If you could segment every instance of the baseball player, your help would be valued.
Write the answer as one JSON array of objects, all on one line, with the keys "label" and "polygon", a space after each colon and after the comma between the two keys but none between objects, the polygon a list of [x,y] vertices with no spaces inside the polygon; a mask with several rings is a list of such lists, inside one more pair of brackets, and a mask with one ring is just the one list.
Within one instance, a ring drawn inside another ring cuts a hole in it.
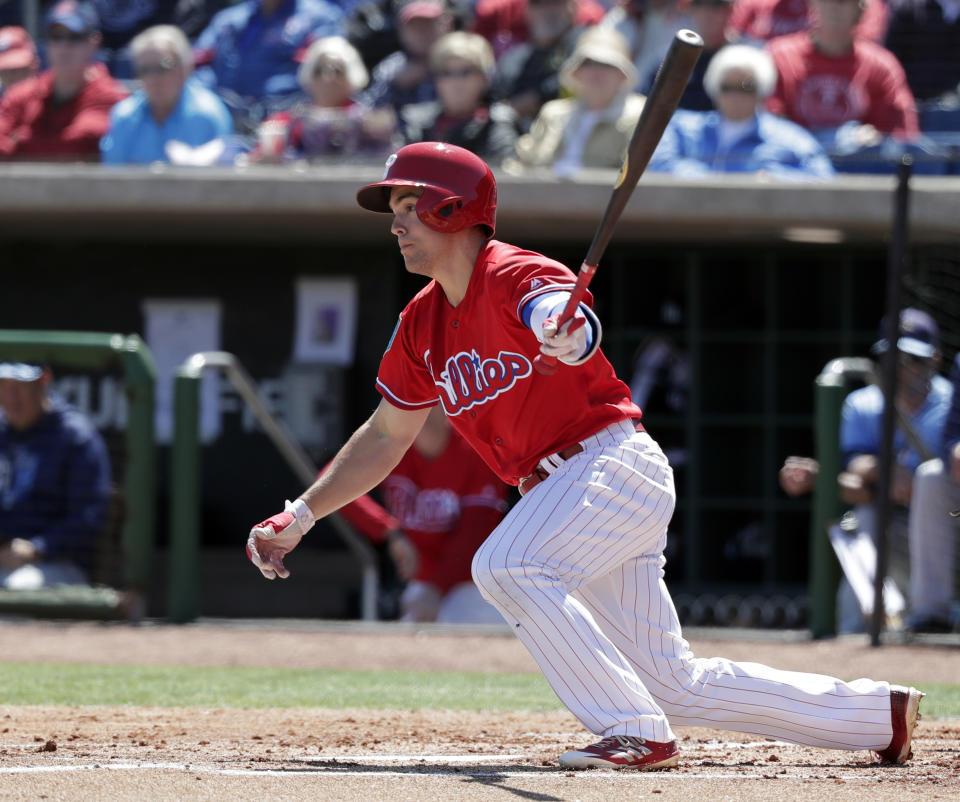
[{"label": "baseball player", "polygon": [[[473,580],[522,640],[562,702],[600,741],[559,756],[564,768],[598,766],[655,769],[676,766],[680,757],[672,725],[719,727],[824,748],[875,751],[882,762],[902,763],[908,759],[922,692],[865,678],[848,683],[822,675],[780,671],[757,664],[694,657],[685,641],[663,575],[666,530],[676,502],[671,469],[660,448],[639,422],[642,414],[600,350],[601,328],[588,296],[575,317],[559,331],[554,323],[575,281],[570,270],[545,256],[495,240],[496,180],[481,158],[455,146],[429,142],[407,145],[388,158],[385,179],[362,188],[356,197],[363,208],[392,215],[392,228],[407,270],[433,279],[404,309],[380,365],[376,384],[383,400],[335,457],[328,471],[278,514],[253,527],[247,542],[248,556],[267,578],[290,576],[282,560],[317,520],[379,484],[407,450],[432,407],[440,403],[455,427],[503,480],[519,487],[522,497],[474,555]],[[539,375],[533,365],[539,353],[563,362],[554,375]]]}]

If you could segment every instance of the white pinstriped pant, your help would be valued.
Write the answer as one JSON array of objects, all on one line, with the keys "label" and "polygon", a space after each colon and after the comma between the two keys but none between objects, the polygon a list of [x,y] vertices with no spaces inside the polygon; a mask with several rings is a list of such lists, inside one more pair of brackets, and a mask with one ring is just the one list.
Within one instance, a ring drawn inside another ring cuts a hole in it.
[{"label": "white pinstriped pant", "polygon": [[559,466],[548,478],[527,493],[481,546],[473,561],[473,578],[483,594],[511,624],[561,701],[591,731],[599,735],[633,735],[661,742],[675,739],[671,725],[716,727],[820,747],[840,749],[884,749],[892,739],[889,684],[863,678],[849,683],[821,675],[781,671],[754,663],[695,658],[682,636],[677,615],[663,579],[665,532],[675,504],[672,470],[654,439],[625,420],[583,440],[584,451]]}]

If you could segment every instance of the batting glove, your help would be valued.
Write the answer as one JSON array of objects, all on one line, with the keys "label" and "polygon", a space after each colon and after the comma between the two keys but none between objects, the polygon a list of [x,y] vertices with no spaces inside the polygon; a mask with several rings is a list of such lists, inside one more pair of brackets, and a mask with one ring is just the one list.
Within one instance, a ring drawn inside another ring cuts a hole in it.
[{"label": "batting glove", "polygon": [[298,498],[294,502],[286,501],[284,512],[275,515],[256,525],[251,529],[246,545],[247,556],[267,579],[287,578],[290,574],[283,564],[283,559],[300,541],[302,537],[315,524],[315,517],[309,507],[303,500]]},{"label": "batting glove", "polygon": [[542,343],[540,350],[542,354],[553,357],[566,364],[573,365],[578,364],[587,350],[587,339],[586,318],[580,314],[568,321],[558,332],[556,317],[548,317],[544,322],[542,328]]}]

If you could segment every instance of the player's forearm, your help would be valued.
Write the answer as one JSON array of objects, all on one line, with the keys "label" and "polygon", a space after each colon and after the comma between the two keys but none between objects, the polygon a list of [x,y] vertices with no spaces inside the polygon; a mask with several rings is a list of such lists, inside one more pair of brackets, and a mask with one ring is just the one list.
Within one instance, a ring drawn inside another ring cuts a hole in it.
[{"label": "player's forearm", "polygon": [[410,444],[380,431],[370,420],[358,429],[333,460],[327,470],[300,497],[310,508],[317,520],[333,512],[371,490],[383,481],[400,460]]}]

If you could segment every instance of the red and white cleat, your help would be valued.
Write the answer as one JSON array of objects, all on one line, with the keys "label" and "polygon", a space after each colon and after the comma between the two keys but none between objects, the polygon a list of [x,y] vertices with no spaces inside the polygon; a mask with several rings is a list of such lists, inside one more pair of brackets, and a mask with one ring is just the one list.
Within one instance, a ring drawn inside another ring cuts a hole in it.
[{"label": "red and white cleat", "polygon": [[664,742],[649,741],[639,737],[616,735],[606,738],[583,749],[566,751],[559,758],[559,762],[562,767],[578,769],[592,767],[628,768],[640,770],[652,770],[672,768],[679,764],[679,752],[676,741]]},{"label": "red and white cleat", "polygon": [[921,717],[919,713],[919,704],[925,694],[915,688],[895,685],[891,685],[891,711],[893,730],[893,736],[890,744],[884,750],[875,752],[882,763],[891,764],[904,764],[912,755],[912,738],[916,723]]}]

